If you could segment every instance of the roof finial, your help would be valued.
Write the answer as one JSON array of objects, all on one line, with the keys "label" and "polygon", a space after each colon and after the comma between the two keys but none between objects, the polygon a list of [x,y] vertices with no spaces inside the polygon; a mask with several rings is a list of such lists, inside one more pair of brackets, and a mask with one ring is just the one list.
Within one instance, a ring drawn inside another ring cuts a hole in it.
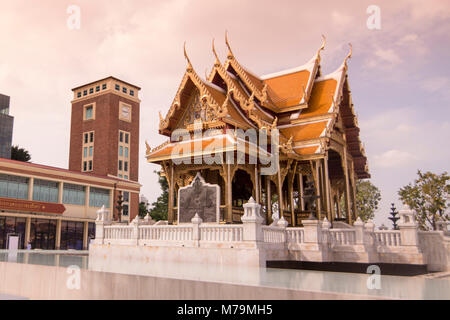
[{"label": "roof finial", "polygon": [[215,49],[214,40],[214,39],[213,37],[212,44],[212,50],[214,54],[216,60],[215,62],[215,66],[219,66],[220,65],[220,61],[217,53]]},{"label": "roof finial", "polygon": [[322,44],[318,51],[318,55],[320,52],[321,51],[325,49],[326,42],[326,38],[323,34],[321,35],[322,39]]},{"label": "roof finial", "polygon": [[188,63],[187,69],[190,70],[192,70],[192,65],[190,60],[187,54],[186,49],[186,40],[184,43],[184,55]]},{"label": "roof finial", "polygon": [[352,45],[350,42],[349,45],[350,49],[348,55],[345,57],[344,62],[345,66],[347,63],[348,59],[350,59],[352,55]]},{"label": "roof finial", "polygon": [[228,55],[228,59],[232,59],[234,56],[232,51],[231,48],[230,44],[229,44],[227,35],[228,33],[226,29],[225,36],[225,41],[229,51]]}]

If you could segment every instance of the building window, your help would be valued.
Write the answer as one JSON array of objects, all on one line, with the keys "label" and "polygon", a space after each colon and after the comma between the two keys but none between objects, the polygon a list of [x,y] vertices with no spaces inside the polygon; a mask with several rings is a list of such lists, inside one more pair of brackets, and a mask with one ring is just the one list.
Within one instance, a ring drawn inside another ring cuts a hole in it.
[{"label": "building window", "polygon": [[133,96],[134,96],[134,90],[131,90],[130,88],[130,95]]},{"label": "building window", "polygon": [[83,134],[84,137],[83,142],[82,163],[82,171],[84,172],[93,170],[93,164],[94,142],[94,133],[93,131],[91,132],[87,132]]},{"label": "building window", "polygon": [[91,120],[95,118],[95,106],[94,104],[84,105],[84,120]]},{"label": "building window", "polygon": [[96,87],[95,91],[98,92],[100,91],[100,86],[96,86]]},{"label": "building window", "polygon": [[120,129],[119,133],[118,164],[118,176],[123,177],[125,178],[123,179],[128,179],[129,165],[129,152],[130,148],[129,141],[130,135],[128,132],[122,131]]},{"label": "building window", "polygon": [[90,95],[91,94],[94,92],[94,88],[90,88],[89,91]]},{"label": "building window", "polygon": [[92,187],[90,188],[89,201],[89,206],[92,207],[102,207],[103,205],[107,208],[109,208],[110,194],[109,190],[98,188]]},{"label": "building window", "polygon": [[80,205],[84,206],[85,204],[85,187],[80,185],[70,184],[68,184],[64,183],[63,188],[63,203],[66,204]]},{"label": "building window", "polygon": [[0,197],[7,198],[24,199],[28,199],[28,187],[29,179],[24,177],[8,175],[4,174],[0,174]]},{"label": "building window", "polygon": [[86,96],[87,94],[87,90],[84,90],[83,92],[83,96]]},{"label": "building window", "polygon": [[77,93],[77,97],[80,98],[82,95],[81,91]]},{"label": "building window", "polygon": [[127,93],[127,88],[125,87],[122,88],[123,93]]},{"label": "building window", "polygon": [[107,84],[103,84],[102,86],[102,90],[106,90],[107,88]]},{"label": "building window", "polygon": [[117,83],[115,86],[115,90],[120,91],[120,87]]},{"label": "building window", "polygon": [[122,194],[122,198],[123,202],[122,204],[123,208],[122,215],[124,216],[128,216],[129,214],[129,207],[130,197],[130,193],[126,191],[123,191]]},{"label": "building window", "polygon": [[30,237],[31,247],[34,249],[53,250],[55,249],[56,235],[56,220],[50,219],[31,219],[30,233]]},{"label": "building window", "polygon": [[59,193],[58,182],[44,180],[36,179],[34,180],[33,189],[33,200],[37,201],[48,202],[52,202],[57,203],[58,201],[58,195]]}]

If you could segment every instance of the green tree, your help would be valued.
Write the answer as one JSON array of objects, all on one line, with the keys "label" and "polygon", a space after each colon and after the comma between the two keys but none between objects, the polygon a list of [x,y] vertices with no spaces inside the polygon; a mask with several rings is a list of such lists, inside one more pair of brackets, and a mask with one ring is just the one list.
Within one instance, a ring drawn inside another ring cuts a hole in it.
[{"label": "green tree", "polygon": [[146,204],[144,202],[140,202],[139,205],[139,216],[140,218],[144,218],[147,214],[148,212]]},{"label": "green tree", "polygon": [[418,178],[411,183],[401,188],[398,193],[402,202],[406,204],[417,212],[416,220],[422,230],[436,230],[436,223],[438,219],[450,220],[450,217],[445,212],[449,205],[448,201],[450,192],[450,183],[449,185],[450,176],[445,172],[439,175],[428,171],[428,172],[423,173],[418,169]]},{"label": "green tree", "polygon": [[375,212],[378,208],[379,203],[381,199],[381,194],[379,189],[368,180],[358,180],[356,184],[356,205],[358,214],[362,221],[366,222],[373,219]]},{"label": "green tree", "polygon": [[[381,194],[379,189],[368,180],[358,180],[356,184],[356,207],[358,215],[362,221],[366,222],[373,219],[375,212],[378,208],[379,203],[381,199]],[[345,202],[345,195],[342,195],[340,199],[340,209],[343,216],[347,217]]]},{"label": "green tree", "polygon": [[158,174],[159,178],[158,182],[159,182],[162,192],[162,194],[157,198],[156,202],[152,203],[152,209],[149,210],[149,213],[153,220],[157,221],[162,220],[167,220],[168,218],[168,195],[169,197],[168,190],[169,188],[167,180],[164,176],[161,176],[160,172],[156,171],[154,172]]},{"label": "green tree", "polygon": [[21,148],[17,145],[11,147],[11,159],[14,160],[25,162],[29,162],[31,160],[31,156],[27,150],[23,148]]}]

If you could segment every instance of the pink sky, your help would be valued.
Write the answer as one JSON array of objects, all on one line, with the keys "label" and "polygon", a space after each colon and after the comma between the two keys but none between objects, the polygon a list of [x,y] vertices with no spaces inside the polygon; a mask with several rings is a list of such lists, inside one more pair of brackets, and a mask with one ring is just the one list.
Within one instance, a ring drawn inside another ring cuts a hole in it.
[{"label": "pink sky", "polygon": [[[373,182],[382,190],[383,201],[375,222],[385,223],[390,201],[398,203],[396,193],[399,187],[413,180],[417,169],[430,170],[440,173],[449,169],[450,111],[450,61],[450,3],[446,1],[231,1],[97,1],[1,1],[0,36],[2,43],[0,55],[0,92],[11,96],[11,113],[15,118],[13,142],[27,148],[32,154],[33,162],[63,167],[68,165],[71,88],[101,78],[112,75],[142,87],[141,121],[140,182],[144,185],[142,192],[153,202],[160,193],[154,171],[159,167],[145,162],[145,138],[153,147],[166,140],[158,134],[158,111],[167,112],[186,67],[182,49],[185,40],[193,66],[202,77],[214,60],[211,50],[211,42],[214,37],[219,55],[225,59],[224,33],[227,29],[233,50],[241,64],[260,75],[301,65],[311,58],[321,44],[321,33],[327,36],[327,46],[322,55],[322,72],[327,73],[336,70],[347,53],[349,41],[353,44],[353,56],[349,64],[349,80],[361,130],[361,137],[366,147]],[[365,24],[368,17],[366,10],[369,5],[378,5],[381,10],[381,30],[369,30]],[[81,8],[81,30],[69,30],[66,23],[69,16],[66,11],[71,4]]]}]

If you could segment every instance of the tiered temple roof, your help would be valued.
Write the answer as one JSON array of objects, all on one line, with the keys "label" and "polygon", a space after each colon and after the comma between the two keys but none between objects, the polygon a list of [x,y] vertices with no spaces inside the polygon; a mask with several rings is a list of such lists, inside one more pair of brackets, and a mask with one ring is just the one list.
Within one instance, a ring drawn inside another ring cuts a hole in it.
[{"label": "tiered temple roof", "polygon": [[[353,106],[348,81],[348,60],[351,56],[351,51],[337,70],[327,75],[321,75],[321,52],[325,47],[325,38],[317,51],[307,63],[299,67],[263,76],[258,76],[249,71],[238,62],[226,37],[228,52],[226,61],[222,64],[212,43],[215,60],[212,70],[206,80],[200,78],[193,68],[186,51],[187,68],[173,102],[165,118],[160,114],[159,132],[169,137],[176,128],[183,128],[193,130],[196,114],[201,115],[204,129],[240,128],[245,130],[250,128],[271,130],[276,127],[280,133],[280,143],[289,143],[290,147],[285,152],[285,157],[297,160],[308,160],[322,158],[332,143],[336,143],[346,148],[354,162],[354,169],[358,178],[366,178],[370,177],[364,148],[360,140],[357,119]],[[169,142],[152,149],[147,145],[147,158],[149,162],[158,162],[168,159],[175,142]],[[216,144],[221,138],[228,142],[223,148],[229,147],[231,137],[224,137],[222,130],[219,137],[204,139],[202,148],[211,148],[210,144]],[[200,110],[193,110],[197,106]]]}]

